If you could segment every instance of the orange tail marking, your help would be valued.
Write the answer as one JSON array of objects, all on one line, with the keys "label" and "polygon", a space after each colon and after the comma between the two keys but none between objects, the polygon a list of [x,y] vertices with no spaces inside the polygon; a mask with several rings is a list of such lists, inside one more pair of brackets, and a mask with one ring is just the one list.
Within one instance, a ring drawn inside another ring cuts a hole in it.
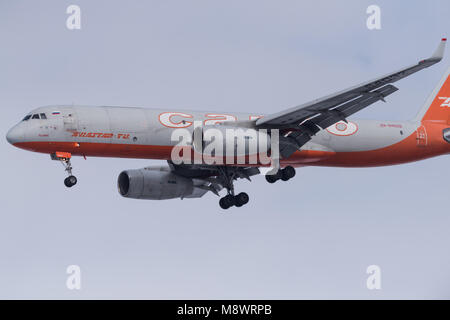
[{"label": "orange tail marking", "polygon": [[425,114],[422,120],[441,120],[439,121],[450,125],[450,76],[447,72],[447,77],[438,92]]}]

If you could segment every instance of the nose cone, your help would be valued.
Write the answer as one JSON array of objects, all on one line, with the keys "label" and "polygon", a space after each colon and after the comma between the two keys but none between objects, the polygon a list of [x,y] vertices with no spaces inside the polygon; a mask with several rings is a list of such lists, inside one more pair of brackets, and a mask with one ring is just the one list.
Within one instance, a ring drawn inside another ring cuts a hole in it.
[{"label": "nose cone", "polygon": [[15,126],[9,130],[6,136],[7,141],[13,145],[23,140],[24,132],[23,133],[23,128],[16,126]]}]

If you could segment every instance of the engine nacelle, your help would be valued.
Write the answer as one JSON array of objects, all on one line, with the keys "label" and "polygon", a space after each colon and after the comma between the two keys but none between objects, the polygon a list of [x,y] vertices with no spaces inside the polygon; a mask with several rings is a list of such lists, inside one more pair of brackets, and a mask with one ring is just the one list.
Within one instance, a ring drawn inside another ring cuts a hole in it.
[{"label": "engine nacelle", "polygon": [[126,170],[120,173],[118,179],[118,190],[121,195],[128,198],[158,200],[180,198],[198,198],[204,195],[208,191],[195,186],[194,180],[177,175],[171,172],[169,167],[163,166],[154,166],[140,169]]}]

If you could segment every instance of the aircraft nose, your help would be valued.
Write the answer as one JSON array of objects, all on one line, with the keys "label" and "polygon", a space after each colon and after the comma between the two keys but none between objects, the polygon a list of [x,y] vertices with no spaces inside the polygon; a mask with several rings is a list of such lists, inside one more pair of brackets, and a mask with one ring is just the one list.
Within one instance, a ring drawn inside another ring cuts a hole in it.
[{"label": "aircraft nose", "polygon": [[6,135],[6,138],[9,143],[14,145],[15,143],[20,142],[23,138],[23,128],[20,128],[16,126],[15,126],[9,130]]}]

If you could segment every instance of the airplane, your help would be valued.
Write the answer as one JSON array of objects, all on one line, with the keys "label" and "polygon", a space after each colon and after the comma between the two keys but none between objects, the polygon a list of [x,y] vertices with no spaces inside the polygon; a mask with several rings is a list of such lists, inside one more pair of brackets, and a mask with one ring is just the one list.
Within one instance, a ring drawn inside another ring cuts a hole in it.
[{"label": "airplane", "polygon": [[[72,173],[71,156],[158,159],[167,161],[167,165],[125,170],[118,175],[118,191],[123,197],[156,200],[182,198],[199,198],[210,191],[220,197],[219,192],[226,188],[226,195],[220,198],[219,204],[221,208],[240,207],[249,202],[249,196],[246,192],[235,193],[234,182],[239,179],[248,179],[261,173],[260,168],[272,165],[263,165],[259,162],[251,164],[207,163],[203,160],[199,163],[174,163],[172,153],[178,142],[172,139],[173,131],[182,129],[195,134],[195,122],[201,121],[203,125],[218,128],[225,126],[250,129],[256,132],[268,132],[269,137],[278,129],[278,142],[277,149],[270,150],[270,154],[278,152],[279,168],[265,178],[270,184],[280,180],[287,181],[295,176],[295,168],[307,166],[357,167],[387,166],[415,161],[450,153],[450,67],[445,74],[415,118],[408,121],[347,120],[349,116],[380,100],[385,102],[385,98],[399,89],[391,84],[442,60],[446,42],[444,37],[432,56],[410,66],[324,97],[270,115],[207,111],[168,110],[127,107],[54,105],[34,109],[9,131],[6,136],[7,141],[16,147],[35,152],[49,154],[51,158],[62,162],[68,175],[63,182],[68,188],[77,184],[77,179]],[[188,147],[192,153],[203,151],[193,143]]]}]

